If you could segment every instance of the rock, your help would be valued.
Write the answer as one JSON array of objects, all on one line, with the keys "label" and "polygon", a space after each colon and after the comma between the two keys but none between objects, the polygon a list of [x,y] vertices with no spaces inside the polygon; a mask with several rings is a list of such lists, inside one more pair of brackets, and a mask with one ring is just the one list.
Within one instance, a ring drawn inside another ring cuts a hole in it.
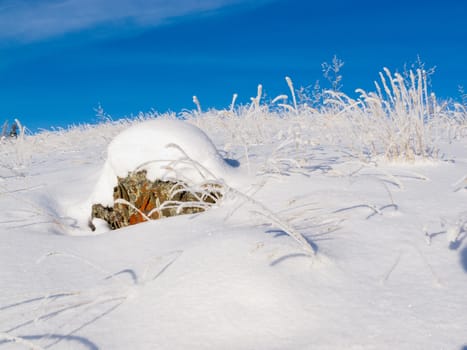
[{"label": "rock", "polygon": [[109,225],[111,229],[115,229],[143,222],[149,219],[153,220],[183,214],[189,214],[201,212],[211,205],[217,202],[222,196],[219,186],[214,185],[206,186],[198,192],[190,191],[185,183],[159,180],[153,181],[149,181],[146,176],[146,170],[129,173],[127,177],[117,177],[118,181],[113,193],[114,207],[107,207],[98,203],[92,205],[91,223],[90,226],[94,231],[92,219],[97,218],[105,220]]}]

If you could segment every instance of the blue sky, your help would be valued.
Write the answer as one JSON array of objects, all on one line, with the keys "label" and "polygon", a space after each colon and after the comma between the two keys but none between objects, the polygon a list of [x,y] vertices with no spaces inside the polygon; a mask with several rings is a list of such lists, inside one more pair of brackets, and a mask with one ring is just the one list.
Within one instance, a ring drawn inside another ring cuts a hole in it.
[{"label": "blue sky", "polygon": [[372,90],[374,81],[383,67],[401,71],[405,64],[415,62],[418,54],[428,67],[437,66],[432,88],[438,96],[458,98],[458,86],[463,85],[467,89],[467,25],[467,2],[459,0],[324,1],[296,0],[138,0],[0,0],[0,122],[18,117],[30,130],[96,121],[94,108],[100,103],[109,114],[116,118],[152,109],[160,112],[193,109],[192,96],[197,95],[203,108],[227,108],[234,93],[239,93],[239,102],[246,102],[256,94],[256,87],[261,82],[268,97],[288,92],[284,77],[290,75],[296,87],[313,85],[317,79],[326,87],[320,64],[336,55],[346,63],[342,70],[344,91],[351,94],[357,88]]}]

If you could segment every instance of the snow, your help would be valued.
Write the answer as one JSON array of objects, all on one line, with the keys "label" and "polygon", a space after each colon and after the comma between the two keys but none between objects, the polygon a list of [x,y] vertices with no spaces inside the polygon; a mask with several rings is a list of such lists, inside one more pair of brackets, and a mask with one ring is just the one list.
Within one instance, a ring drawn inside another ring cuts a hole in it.
[{"label": "snow", "polygon": [[[467,173],[467,138],[440,143],[443,159],[413,163],[361,163],[332,143],[321,140],[314,120],[254,116],[251,120],[223,120],[220,115],[205,114],[186,122],[169,120],[117,123],[29,136],[23,140],[2,142],[0,197],[0,349],[366,349],[464,349],[467,345],[467,245],[466,234],[467,189],[460,186]],[[236,189],[208,212],[153,221],[95,235],[82,222],[83,204],[91,198],[107,199],[116,175],[121,176],[145,162],[151,176],[175,176],[159,165],[181,166],[175,170],[195,182],[203,180],[179,158],[187,157]],[[302,234],[318,252],[312,256],[285,231],[288,227]],[[234,158],[240,165],[235,169],[221,158]]]}]

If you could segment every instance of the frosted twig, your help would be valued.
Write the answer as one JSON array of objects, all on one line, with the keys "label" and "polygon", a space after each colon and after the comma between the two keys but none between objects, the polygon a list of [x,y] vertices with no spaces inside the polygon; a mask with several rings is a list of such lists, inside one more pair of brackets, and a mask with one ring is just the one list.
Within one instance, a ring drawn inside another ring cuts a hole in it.
[{"label": "frosted twig", "polygon": [[45,350],[45,348],[43,348],[23,338],[6,333],[0,332],[0,339],[3,339],[7,341],[16,343],[22,345],[27,348],[31,350]]}]

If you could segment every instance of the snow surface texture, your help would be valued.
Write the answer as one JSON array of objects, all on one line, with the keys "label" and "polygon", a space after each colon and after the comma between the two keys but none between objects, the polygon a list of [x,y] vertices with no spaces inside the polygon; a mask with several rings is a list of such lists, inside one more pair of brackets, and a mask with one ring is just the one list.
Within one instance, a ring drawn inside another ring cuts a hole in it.
[{"label": "snow surface texture", "polygon": [[[210,136],[223,158],[237,159],[240,169],[248,169],[252,186],[241,195],[233,192],[209,212],[153,221],[98,235],[79,225],[78,219],[66,212],[74,203],[86,201],[99,181],[109,141],[130,125],[137,125],[110,143],[110,154],[124,154],[129,161],[133,152],[116,141],[138,136],[133,147],[139,147],[144,126],[139,121],[105,124],[37,135],[2,143],[0,183],[0,349],[370,349],[465,349],[467,345],[467,182],[467,138],[439,142],[440,159],[409,163],[361,162],[349,148],[338,147],[334,138],[326,139],[331,118],[318,119],[293,112],[282,118],[255,112],[234,117],[215,112],[196,115],[190,120]],[[179,144],[190,156],[227,178],[227,172],[240,170],[226,168],[208,138],[196,131],[199,149],[190,148],[190,140],[180,137]],[[311,258],[284,230],[283,225],[298,231],[314,244],[319,253]],[[162,147],[157,149],[159,159],[170,158],[176,150]],[[126,172],[128,168],[118,169],[110,157],[110,172]],[[182,132],[193,135],[191,126]],[[128,166],[140,165],[141,158]]]}]

